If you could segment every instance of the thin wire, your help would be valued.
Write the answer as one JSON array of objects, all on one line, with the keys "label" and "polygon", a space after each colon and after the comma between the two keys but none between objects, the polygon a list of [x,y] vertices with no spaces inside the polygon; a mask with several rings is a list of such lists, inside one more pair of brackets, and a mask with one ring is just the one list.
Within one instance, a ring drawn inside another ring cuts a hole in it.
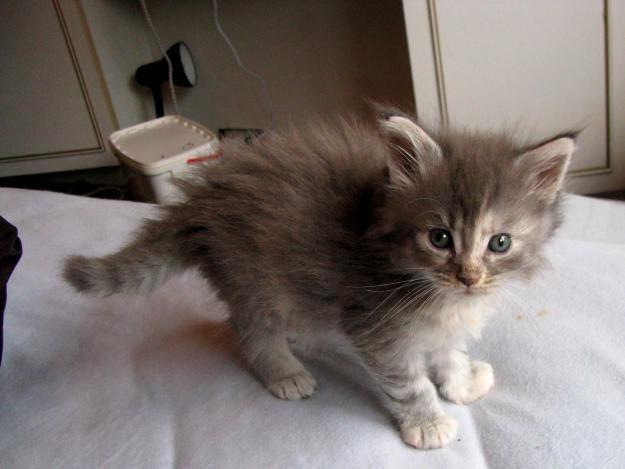
[{"label": "thin wire", "polygon": [[160,40],[160,38],[153,23],[148,9],[145,0],[139,0],[147,23],[152,32],[158,47],[160,51],[163,55],[165,59],[168,66],[168,80],[169,86],[174,108],[176,114],[180,114],[178,106],[176,94],[173,81],[173,65]]},{"label": "thin wire", "polygon": [[267,88],[265,79],[260,75],[248,69],[243,63],[236,48],[231,41],[221,26],[218,13],[218,0],[213,0],[214,20],[215,26],[219,33],[228,45],[232,52],[238,65],[243,71],[257,80],[262,86],[264,98],[265,98],[269,113],[272,127],[275,127],[275,121],[273,109],[273,104]]}]

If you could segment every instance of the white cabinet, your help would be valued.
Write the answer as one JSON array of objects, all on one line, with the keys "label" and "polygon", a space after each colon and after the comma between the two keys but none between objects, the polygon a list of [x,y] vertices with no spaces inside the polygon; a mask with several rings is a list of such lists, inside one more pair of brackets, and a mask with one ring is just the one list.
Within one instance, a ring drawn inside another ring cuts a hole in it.
[{"label": "white cabinet", "polygon": [[594,0],[403,0],[417,109],[420,119],[486,129],[513,129],[522,137],[538,140],[568,129],[585,128],[579,137],[578,150],[571,165],[571,188],[577,192],[586,193],[625,188],[625,70],[625,2]]},{"label": "white cabinet", "polygon": [[40,1],[36,2],[9,1],[0,3],[1,33],[3,48],[3,71],[0,75],[0,106],[2,118],[0,122],[0,175],[5,176],[41,171],[43,164],[49,171],[109,165],[115,161],[106,149],[106,137],[117,125],[109,105],[109,99],[103,86],[86,31],[81,25],[80,13],[75,2]]},{"label": "white cabinet", "polygon": [[[116,99],[131,96],[132,69],[126,62],[137,64],[150,56],[140,15],[136,13],[129,24],[130,12],[139,10],[115,5],[120,2],[87,2],[81,3],[75,0],[9,0],[0,2],[0,36],[2,47],[2,72],[0,78],[0,177],[24,174],[89,168],[117,164],[107,145],[108,135],[122,124],[138,120],[125,103],[139,103],[136,93],[116,107],[111,99],[111,87]],[[91,27],[97,27],[109,19],[116,21],[119,29],[114,36],[102,34],[102,44],[95,44],[88,24],[86,12],[92,13]],[[108,62],[100,60],[111,46],[116,47],[117,58]],[[117,63],[125,65],[124,70],[116,69]],[[125,83],[118,85],[120,76]]]}]

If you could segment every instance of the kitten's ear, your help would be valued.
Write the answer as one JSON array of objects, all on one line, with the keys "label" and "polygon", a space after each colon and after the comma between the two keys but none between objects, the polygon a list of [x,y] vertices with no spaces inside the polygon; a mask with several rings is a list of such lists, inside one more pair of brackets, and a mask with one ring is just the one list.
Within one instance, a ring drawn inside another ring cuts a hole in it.
[{"label": "kitten's ear", "polygon": [[516,163],[521,166],[527,174],[530,187],[531,190],[544,200],[549,203],[553,202],[562,186],[572,153],[575,149],[575,141],[576,133],[572,133],[564,136],[559,136],[528,150],[519,156]]},{"label": "kitten's ear", "polygon": [[442,152],[438,144],[420,127],[413,121],[407,117],[398,115],[389,115],[383,117],[379,122],[381,130],[388,140],[391,150],[392,157],[389,163],[389,167],[392,180],[400,183],[409,181],[413,175],[424,176],[431,167],[439,163],[442,159]]}]

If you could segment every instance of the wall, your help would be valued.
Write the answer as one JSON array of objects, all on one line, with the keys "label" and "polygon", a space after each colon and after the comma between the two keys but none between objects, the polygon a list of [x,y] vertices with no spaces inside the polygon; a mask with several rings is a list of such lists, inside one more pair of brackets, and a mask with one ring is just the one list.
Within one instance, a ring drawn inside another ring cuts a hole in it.
[{"label": "wall", "polygon": [[[219,0],[220,23],[238,50],[247,67],[265,78],[276,122],[298,121],[312,115],[360,112],[366,109],[365,98],[387,101],[406,108],[412,108],[414,101],[401,1],[380,2],[373,0],[319,0],[308,2],[285,0]],[[232,53],[216,29],[213,20],[213,3],[209,0],[153,0],[147,2],[155,25],[166,48],[178,40],[186,41],[193,55],[198,69],[198,82],[196,88],[186,89],[177,88],[181,113],[215,130],[226,127],[265,128],[271,126],[271,118],[261,85],[238,68]],[[109,42],[106,61],[126,68],[126,76],[131,77],[138,63],[129,63],[130,52],[137,57],[142,55],[144,44],[132,42],[122,45],[119,37],[111,38],[125,28],[110,22],[110,12],[122,4],[121,0],[114,0],[107,8],[109,15],[104,27],[91,28],[97,44]],[[137,119],[137,109],[143,109],[143,119],[152,118],[151,98],[148,89],[139,89],[140,101],[124,93],[120,99],[140,102],[139,106],[122,105],[125,116],[118,116],[122,126]],[[103,8],[97,0],[83,0],[85,7],[95,13]],[[147,32],[153,59],[161,57],[151,35]],[[114,85],[118,91],[127,85],[117,75]],[[103,18],[91,13],[89,23],[101,23]],[[137,6],[126,3],[130,11]],[[166,111],[172,107],[166,102]],[[118,55],[111,53],[116,48]]]}]

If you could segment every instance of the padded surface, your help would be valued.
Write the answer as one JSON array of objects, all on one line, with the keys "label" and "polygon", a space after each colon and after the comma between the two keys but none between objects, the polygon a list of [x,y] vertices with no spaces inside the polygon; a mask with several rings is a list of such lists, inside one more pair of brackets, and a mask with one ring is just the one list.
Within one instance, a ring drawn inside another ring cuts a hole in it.
[{"label": "padded surface", "polygon": [[227,312],[193,272],[172,280],[147,297],[90,298],[76,294],[58,277],[62,259],[69,254],[103,255],[121,246],[142,218],[153,213],[152,205],[98,200],[44,192],[0,188],[0,214],[17,226],[25,248],[23,257],[10,282],[5,324],[5,357],[0,373],[0,462],[1,468],[172,468],[293,468],[413,467],[444,468],[520,467],[617,468],[625,465],[625,204],[571,196],[567,204],[568,223],[546,250],[553,267],[526,285],[509,285],[510,294],[478,343],[471,344],[471,354],[494,364],[497,386],[486,398],[468,407],[444,404],[448,412],[460,421],[459,437],[443,450],[419,451],[406,447],[360,372],[343,360],[329,356],[309,364],[320,385],[313,398],[300,402],[283,402],[273,397],[240,365],[235,338],[224,322]]}]

